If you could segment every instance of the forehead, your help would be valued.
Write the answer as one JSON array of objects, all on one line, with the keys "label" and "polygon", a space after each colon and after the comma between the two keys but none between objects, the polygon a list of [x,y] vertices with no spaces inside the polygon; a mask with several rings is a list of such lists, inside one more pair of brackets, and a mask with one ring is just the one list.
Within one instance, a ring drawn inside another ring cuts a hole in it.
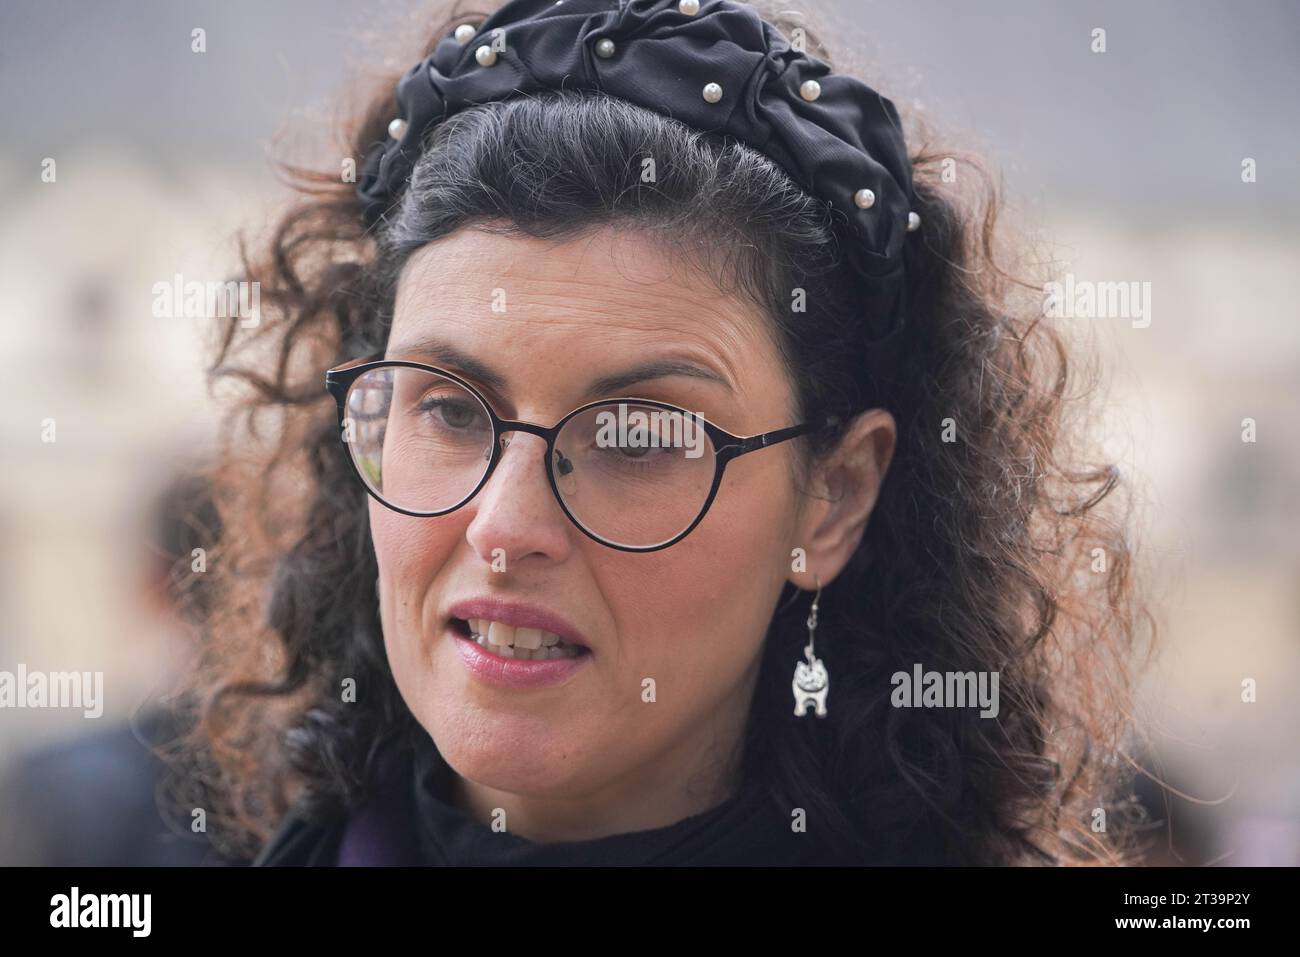
[{"label": "forehead", "polygon": [[725,292],[686,249],[678,250],[641,232],[603,228],[564,241],[466,228],[429,244],[412,255],[399,279],[391,343],[418,340],[421,336],[452,337],[462,349],[493,350],[493,355],[535,360],[560,356],[570,363],[609,362],[632,353],[670,346],[710,361],[735,384],[781,372],[771,321],[747,297]]}]

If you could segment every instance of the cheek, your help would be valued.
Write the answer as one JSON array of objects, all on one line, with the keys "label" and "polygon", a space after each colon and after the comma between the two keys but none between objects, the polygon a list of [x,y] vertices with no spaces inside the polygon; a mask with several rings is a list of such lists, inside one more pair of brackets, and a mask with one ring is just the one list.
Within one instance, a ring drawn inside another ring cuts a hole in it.
[{"label": "cheek", "polygon": [[435,609],[431,605],[439,593],[436,584],[461,534],[447,518],[418,518],[395,513],[371,499],[370,506],[370,525],[381,581],[380,607],[385,643],[395,672],[402,668],[408,653],[418,653],[417,645]]},{"label": "cheek", "polygon": [[372,499],[369,503],[370,524],[377,561],[381,573],[390,584],[406,583],[426,578],[439,569],[454,546],[459,532],[452,527],[453,523],[444,518],[417,518],[392,511]]},{"label": "cheek", "polygon": [[663,674],[701,693],[721,682],[735,681],[756,660],[790,564],[793,529],[793,492],[779,462],[776,467],[730,468],[705,519],[682,541],[660,553],[640,557],[641,564],[619,565],[618,588],[619,632],[627,637],[619,644],[640,659],[646,675]]}]

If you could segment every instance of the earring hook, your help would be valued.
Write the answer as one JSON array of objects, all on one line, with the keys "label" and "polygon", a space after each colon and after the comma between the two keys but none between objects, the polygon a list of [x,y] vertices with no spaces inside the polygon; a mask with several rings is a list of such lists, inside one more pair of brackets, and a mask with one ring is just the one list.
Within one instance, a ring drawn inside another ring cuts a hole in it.
[{"label": "earring hook", "polygon": [[813,656],[815,632],[817,625],[817,615],[821,589],[822,587],[818,576],[814,573],[817,591],[812,603],[807,621],[807,626],[809,630],[809,642],[805,650],[807,659],[811,662]]}]

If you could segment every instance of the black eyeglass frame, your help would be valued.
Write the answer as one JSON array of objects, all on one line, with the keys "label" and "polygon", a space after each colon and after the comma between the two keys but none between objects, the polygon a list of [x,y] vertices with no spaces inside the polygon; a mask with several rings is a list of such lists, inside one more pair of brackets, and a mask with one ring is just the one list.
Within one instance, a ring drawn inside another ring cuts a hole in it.
[{"label": "black eyeglass frame", "polygon": [[[583,534],[605,546],[627,552],[649,552],[663,549],[679,542],[703,520],[716,496],[727,464],[736,458],[838,423],[838,416],[828,416],[780,429],[750,436],[736,436],[705,418],[673,404],[636,397],[618,397],[594,400],[572,410],[550,428],[533,423],[502,418],[483,394],[472,384],[456,374],[432,365],[410,360],[383,358],[381,353],[350,361],[326,371],[326,389],[336,400],[341,438],[345,435],[347,398],[355,381],[366,372],[383,367],[414,368],[443,377],[465,388],[488,412],[493,430],[491,457],[480,481],[460,502],[448,508],[431,512],[417,512],[402,508],[388,501],[374,489],[361,470],[351,449],[346,450],[350,461],[366,492],[390,510],[415,517],[439,517],[455,511],[470,502],[489,481],[504,452],[501,440],[506,433],[516,431],[532,434],[544,439],[547,444],[544,458],[547,476],[554,495],[565,515]],[[607,540],[588,528],[570,511],[556,484],[553,461],[556,440],[563,427],[575,416],[593,407],[618,403],[635,403],[681,413],[701,421],[715,452],[715,472],[709,492],[695,519],[682,531],[667,541],[649,546],[629,546]]]}]

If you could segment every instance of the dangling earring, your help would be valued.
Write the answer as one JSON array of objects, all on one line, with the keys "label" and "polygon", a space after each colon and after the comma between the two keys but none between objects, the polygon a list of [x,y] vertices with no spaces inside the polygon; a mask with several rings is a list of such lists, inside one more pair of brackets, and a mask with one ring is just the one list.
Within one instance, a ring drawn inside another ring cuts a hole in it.
[{"label": "dangling earring", "polygon": [[828,689],[828,673],[822,661],[814,655],[814,640],[821,587],[819,578],[815,575],[817,590],[807,621],[809,632],[809,641],[804,650],[805,661],[797,661],[792,686],[795,701],[794,716],[804,716],[810,704],[815,705],[815,713],[819,718],[827,716],[826,701]]}]

